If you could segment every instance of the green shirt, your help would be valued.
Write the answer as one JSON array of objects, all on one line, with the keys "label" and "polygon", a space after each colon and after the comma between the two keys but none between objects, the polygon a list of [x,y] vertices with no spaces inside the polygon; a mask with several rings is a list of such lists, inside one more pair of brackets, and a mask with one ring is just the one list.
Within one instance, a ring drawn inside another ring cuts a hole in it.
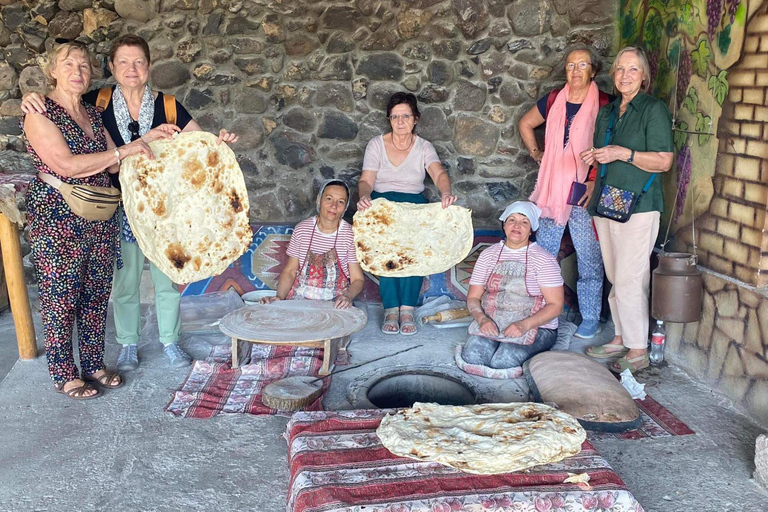
[{"label": "green shirt", "polygon": [[[624,114],[619,118],[619,110],[621,102],[621,96],[599,110],[596,120],[593,144],[595,148],[604,147],[606,133],[612,110],[616,111],[611,138],[607,144],[620,146],[640,152],[674,152],[671,117],[667,107],[663,102],[640,91],[628,104]],[[598,164],[594,195],[588,208],[590,214],[594,215],[603,185],[609,185],[639,194],[648,180],[654,173],[646,172],[631,164],[621,161],[615,161],[606,165],[606,174],[604,182],[600,177],[602,165]],[[647,193],[642,196],[634,212],[664,211],[664,203],[662,191],[662,175],[657,175]]]}]

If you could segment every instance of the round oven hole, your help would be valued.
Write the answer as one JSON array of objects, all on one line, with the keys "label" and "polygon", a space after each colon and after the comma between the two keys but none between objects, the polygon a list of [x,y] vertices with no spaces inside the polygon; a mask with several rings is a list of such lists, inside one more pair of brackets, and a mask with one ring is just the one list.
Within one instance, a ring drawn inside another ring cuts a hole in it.
[{"label": "round oven hole", "polygon": [[371,386],[367,393],[368,400],[375,406],[379,408],[397,408],[410,407],[416,402],[433,402],[442,405],[467,405],[476,403],[476,396],[474,392],[459,381],[449,377],[435,374],[415,373],[404,373],[384,377]]}]

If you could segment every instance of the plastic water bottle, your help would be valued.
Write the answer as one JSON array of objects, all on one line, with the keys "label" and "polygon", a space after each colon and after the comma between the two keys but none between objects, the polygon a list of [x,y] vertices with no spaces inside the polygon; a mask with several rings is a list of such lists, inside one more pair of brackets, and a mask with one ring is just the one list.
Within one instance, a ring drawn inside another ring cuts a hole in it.
[{"label": "plastic water bottle", "polygon": [[651,340],[651,344],[650,363],[655,366],[660,365],[664,359],[664,352],[666,337],[665,328],[662,320],[657,320],[656,324],[657,324],[652,333]]}]

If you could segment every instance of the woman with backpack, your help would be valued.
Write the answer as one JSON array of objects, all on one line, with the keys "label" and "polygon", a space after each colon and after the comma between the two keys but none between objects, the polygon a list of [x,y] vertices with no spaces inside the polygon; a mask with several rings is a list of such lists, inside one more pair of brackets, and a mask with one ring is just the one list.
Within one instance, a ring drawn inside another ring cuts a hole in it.
[{"label": "woman with backpack", "polygon": [[[599,59],[593,50],[585,46],[569,50],[565,60],[566,85],[543,96],[532,109],[523,116],[519,123],[520,135],[531,156],[540,166],[536,187],[530,198],[542,211],[539,229],[536,234],[537,243],[557,258],[563,233],[567,223],[576,252],[578,269],[577,297],[582,320],[574,336],[585,339],[592,339],[598,331],[602,300],[602,288],[604,273],[601,252],[591,217],[585,208],[594,192],[594,175],[590,175],[590,168],[578,155],[591,146],[598,109],[613,99],[607,94],[599,91],[594,79],[601,67]],[[533,130],[546,121],[544,147],[540,148]]]},{"label": "woman with backpack", "polygon": [[[113,86],[93,90],[83,96],[84,102],[95,106],[100,111],[103,124],[118,148],[140,139],[147,143],[163,136],[168,131],[200,131],[201,127],[195,122],[187,111],[173,96],[154,91],[148,85],[151,69],[150,50],[147,42],[139,36],[128,34],[114,40],[109,53],[109,67],[117,83]],[[120,251],[114,275],[113,290],[114,316],[118,343],[122,346],[117,365],[118,370],[134,370],[139,366],[138,347],[141,319],[139,288],[145,257],[131,231],[125,213],[120,211]],[[164,347],[164,354],[171,367],[182,367],[191,365],[191,358],[178,345],[181,330],[180,309],[180,293],[177,286],[150,261],[150,272],[155,291],[155,304],[158,320],[159,338]],[[45,113],[44,97],[30,92],[23,98],[22,109],[25,113]],[[223,129],[219,132],[219,142],[235,143],[238,136]],[[119,188],[119,182],[113,178],[113,184]]]}]

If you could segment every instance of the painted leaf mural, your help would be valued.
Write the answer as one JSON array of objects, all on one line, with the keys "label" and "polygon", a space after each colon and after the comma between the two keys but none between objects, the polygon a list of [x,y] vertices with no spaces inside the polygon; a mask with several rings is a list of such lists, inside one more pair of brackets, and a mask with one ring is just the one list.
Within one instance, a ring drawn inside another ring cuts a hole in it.
[{"label": "painted leaf mural", "polygon": [[712,92],[719,105],[722,105],[728,94],[729,86],[727,79],[727,70],[721,70],[716,76],[714,75],[709,78],[708,87]]},{"label": "painted leaf mural", "polygon": [[651,77],[651,94],[667,102],[674,121],[673,137],[676,154],[676,164],[668,177],[664,178],[665,197],[670,201],[677,199],[677,206],[671,212],[674,222],[690,222],[692,196],[687,190],[700,180],[710,180],[714,174],[718,151],[717,131],[722,109],[729,97],[728,68],[739,60],[744,44],[747,4],[746,0],[620,0],[620,31],[621,45],[641,45],[646,49]]}]

